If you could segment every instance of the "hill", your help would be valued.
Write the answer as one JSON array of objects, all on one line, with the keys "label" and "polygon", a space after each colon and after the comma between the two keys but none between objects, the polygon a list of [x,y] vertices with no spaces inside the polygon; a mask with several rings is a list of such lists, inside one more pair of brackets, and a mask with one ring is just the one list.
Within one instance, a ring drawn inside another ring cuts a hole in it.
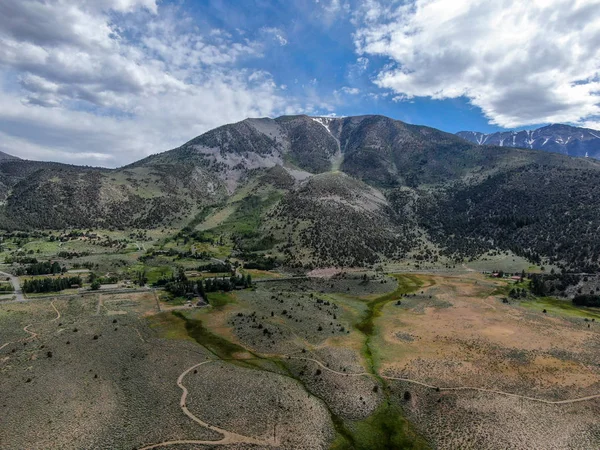
[{"label": "hill", "polygon": [[24,160],[0,161],[0,194],[5,198],[0,213],[0,226],[8,230],[31,229],[88,228],[113,228],[175,226],[185,223],[188,216],[196,211],[199,205],[217,200],[224,194],[212,175],[198,167],[165,165],[154,168],[120,169],[112,170]]}]

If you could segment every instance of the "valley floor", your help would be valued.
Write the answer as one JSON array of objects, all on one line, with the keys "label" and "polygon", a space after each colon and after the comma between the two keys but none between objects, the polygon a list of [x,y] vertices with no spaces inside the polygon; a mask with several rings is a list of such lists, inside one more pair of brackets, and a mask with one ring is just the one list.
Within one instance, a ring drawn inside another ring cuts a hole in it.
[{"label": "valley floor", "polygon": [[37,448],[100,449],[294,448],[299,449],[480,448],[597,448],[600,444],[600,311],[573,308],[569,303],[552,309],[532,300],[502,302],[506,281],[489,278],[471,270],[460,273],[372,274],[365,280],[361,273],[338,274],[334,277],[283,279],[258,283],[252,288],[218,295],[209,307],[197,308],[157,300],[153,292],[107,293],[0,303],[0,442],[5,449]]}]

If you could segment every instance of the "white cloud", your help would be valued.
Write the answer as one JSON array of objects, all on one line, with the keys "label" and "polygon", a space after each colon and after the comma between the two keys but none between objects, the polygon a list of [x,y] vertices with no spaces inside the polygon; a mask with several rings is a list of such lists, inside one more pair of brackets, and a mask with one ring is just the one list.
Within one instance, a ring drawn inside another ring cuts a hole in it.
[{"label": "white cloud", "polygon": [[399,94],[401,95],[396,95],[392,97],[392,101],[397,103],[404,102],[410,102],[412,98],[404,94]]},{"label": "white cloud", "polygon": [[600,0],[533,0],[525,2],[518,0],[416,0],[391,4],[368,0],[354,16],[354,22],[358,27],[354,37],[358,53],[362,55],[378,55],[390,58],[395,64],[382,69],[374,81],[378,86],[392,90],[404,100],[411,97],[452,98],[464,96],[481,109],[493,124],[510,127],[549,122],[582,122],[591,117],[600,115]]},{"label": "white cloud", "polygon": [[115,166],[127,163],[150,154],[172,148],[211,128],[251,116],[265,116],[303,110],[285,97],[267,72],[243,68],[246,59],[262,57],[262,44],[235,37],[222,30],[203,30],[190,18],[174,7],[160,6],[153,0],[1,0],[0,5],[0,76],[5,82],[0,89],[0,150],[23,157]]},{"label": "white cloud", "polygon": [[[130,114],[114,116],[69,109],[65,107],[50,108],[24,103],[17,95],[6,93],[0,95],[0,133],[18,140],[29,142],[35,151],[30,151],[27,146],[18,145],[11,150],[4,139],[4,151],[20,157],[97,165],[118,166],[141,158],[150,154],[173,148],[210,129],[248,117],[261,117],[272,114],[276,111],[287,111],[285,101],[277,95],[275,85],[264,75],[256,77],[244,71],[233,74],[213,74],[203,85],[181,92],[139,97],[137,105],[130,108]],[[82,160],[82,155],[87,153],[90,157]]]},{"label": "white cloud", "polygon": [[369,59],[365,57],[359,57],[358,59],[357,57],[356,65],[357,69],[362,73],[367,69],[369,63]]},{"label": "white cloud", "polygon": [[326,24],[330,25],[337,20],[342,16],[349,14],[351,8],[349,2],[340,0],[315,0],[315,4],[320,8],[321,13],[320,17]]},{"label": "white cloud", "polygon": [[288,41],[285,34],[281,29],[274,27],[264,27],[260,30],[265,34],[270,35],[280,44],[278,45],[284,46],[288,44]]},{"label": "white cloud", "polygon": [[581,124],[582,127],[588,128],[596,130],[600,130],[600,120],[597,118],[592,118],[591,120],[587,120],[582,123]]},{"label": "white cloud", "polygon": [[352,87],[345,86],[340,89],[341,93],[342,92],[349,95],[357,95],[360,93],[360,89]]}]

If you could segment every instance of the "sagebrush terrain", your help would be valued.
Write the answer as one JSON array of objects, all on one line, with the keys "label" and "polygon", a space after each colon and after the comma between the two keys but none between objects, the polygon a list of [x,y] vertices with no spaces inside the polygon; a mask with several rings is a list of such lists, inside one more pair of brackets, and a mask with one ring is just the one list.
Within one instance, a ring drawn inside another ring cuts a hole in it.
[{"label": "sagebrush terrain", "polygon": [[152,294],[109,294],[0,304],[3,410],[0,432],[4,448],[195,448],[222,443],[231,448],[508,448],[592,448],[600,441],[600,427],[597,421],[600,374],[596,361],[600,347],[599,325],[562,314],[548,316],[538,309],[502,303],[497,289],[505,284],[472,274],[465,276],[411,275],[391,277],[343,274],[331,279],[315,278],[258,283],[255,289],[227,294],[225,300],[208,309],[194,310],[157,301]]}]

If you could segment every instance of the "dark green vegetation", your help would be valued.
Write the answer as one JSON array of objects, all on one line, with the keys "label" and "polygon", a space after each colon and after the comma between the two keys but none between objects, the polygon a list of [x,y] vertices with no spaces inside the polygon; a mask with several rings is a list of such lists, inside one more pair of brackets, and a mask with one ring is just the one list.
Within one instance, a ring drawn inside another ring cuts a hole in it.
[{"label": "dark green vegetation", "polygon": [[57,292],[74,287],[79,287],[82,283],[82,279],[77,276],[75,277],[42,278],[37,279],[25,280],[22,287],[24,293],[40,293]]},{"label": "dark green vegetation", "polygon": [[[533,295],[541,297],[551,295],[566,297],[567,295],[567,289],[578,285],[582,281],[587,281],[587,277],[571,273],[552,273],[550,274],[538,274],[528,275],[530,282],[529,286]],[[520,276],[523,280],[524,275]]]},{"label": "dark green vegetation", "polygon": [[[572,317],[596,318],[600,316],[600,311],[593,309],[600,307],[600,289],[596,285],[597,277],[570,273],[530,274],[522,272],[515,281],[508,284],[497,286],[490,295],[497,295],[506,296],[503,303],[509,303],[509,299],[517,301],[519,305],[530,308]],[[566,299],[572,297],[571,302]],[[503,277],[500,273],[499,279]],[[581,293],[585,291],[590,293]]]},{"label": "dark green vegetation", "polygon": [[156,283],[157,286],[164,286],[165,290],[176,297],[182,297],[187,295],[194,296],[199,295],[205,298],[205,293],[221,291],[226,292],[236,289],[249,288],[252,284],[252,280],[251,275],[234,275],[230,277],[216,278],[208,278],[204,280],[188,280],[184,275],[177,278],[173,277],[169,280],[163,278]]},{"label": "dark green vegetation", "polygon": [[414,237],[412,230],[395,222],[382,194],[370,186],[340,173],[315,176],[304,183],[296,190],[285,196],[278,206],[271,214],[269,224],[264,226],[265,232],[272,233],[276,242],[282,242],[276,248],[282,253],[286,265],[299,266],[304,262],[307,267],[335,265],[348,266],[357,266],[374,264],[383,258],[396,259],[402,258],[411,247]]},{"label": "dark green vegetation", "polygon": [[204,325],[201,320],[192,318],[178,311],[175,311],[171,314],[184,321],[186,330],[189,336],[220,359],[227,360],[233,360],[238,358],[242,355],[248,353],[247,350],[236,344],[231,342],[216,334],[209,331]]},{"label": "dark green vegetation", "polygon": [[361,450],[416,449],[426,449],[430,447],[427,444],[415,431],[408,421],[404,418],[402,410],[397,404],[391,404],[388,398],[387,403],[378,408],[376,412],[365,420],[352,425],[352,433],[349,440],[339,442],[335,442],[332,446],[332,450],[344,449],[351,450]]},{"label": "dark green vegetation", "polygon": [[392,398],[388,383],[378,375],[378,368],[373,356],[374,349],[372,339],[376,331],[375,326],[375,321],[381,314],[382,308],[387,304],[417,290],[425,284],[420,277],[412,275],[394,275],[399,284],[394,291],[378,297],[368,302],[366,313],[356,327],[364,336],[364,344],[363,353],[369,370],[384,388],[385,401],[379,407],[375,413],[365,420],[354,425],[353,441],[351,445],[334,445],[333,448],[388,449],[394,448],[411,449],[423,449],[428,447],[425,442],[418,435],[405,418],[400,407]]},{"label": "dark green vegetation", "polygon": [[600,295],[588,294],[582,295],[576,295],[573,299],[573,304],[579,306],[596,307],[600,307]]},{"label": "dark green vegetation", "polygon": [[378,297],[374,300],[368,302],[368,306],[367,311],[363,319],[357,324],[356,328],[368,337],[372,336],[374,329],[374,321],[381,313],[383,306],[391,301],[396,301],[401,297],[418,289],[424,285],[421,277],[413,275],[394,275],[398,283],[397,289],[392,292]]},{"label": "dark green vegetation", "polygon": [[[45,262],[36,262],[30,265],[24,269],[24,273],[28,275],[38,275],[51,274],[55,275],[65,271],[65,268],[60,266],[58,262],[54,261],[54,262],[47,261]],[[16,272],[18,275],[22,275],[23,273]]]},{"label": "dark green vegetation", "polygon": [[509,250],[538,264],[545,258],[556,265],[584,272],[597,272],[600,255],[600,240],[596,237],[599,221],[596,199],[600,193],[600,172],[593,164],[588,168],[571,168],[565,160],[562,165],[534,163],[518,169],[513,169],[490,176],[481,183],[473,184],[459,184],[433,195],[430,203],[423,204],[419,222],[429,231],[430,236],[444,248],[443,253],[453,256],[475,257],[486,251],[496,248]]},{"label": "dark green vegetation", "polygon": [[0,226],[5,229],[55,229],[68,227],[95,228],[101,227],[110,228],[154,227],[181,224],[201,205],[213,202],[223,196],[223,191],[212,176],[199,167],[163,165],[159,168],[148,168],[108,170],[58,164],[18,160],[14,161],[0,161],[0,193],[7,199],[0,215]]},{"label": "dark green vegetation", "polygon": [[9,283],[0,283],[0,292],[5,293],[9,293],[14,291],[14,287]]}]

